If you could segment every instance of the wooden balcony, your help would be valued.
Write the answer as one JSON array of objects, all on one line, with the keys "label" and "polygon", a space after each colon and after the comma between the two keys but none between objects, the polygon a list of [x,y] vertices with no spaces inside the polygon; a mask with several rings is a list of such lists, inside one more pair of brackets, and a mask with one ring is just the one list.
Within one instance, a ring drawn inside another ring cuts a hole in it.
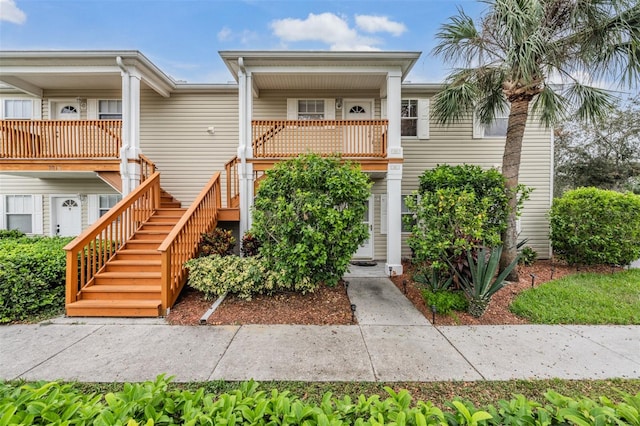
[{"label": "wooden balcony", "polygon": [[0,120],[0,170],[47,171],[57,170],[72,171],[119,171],[119,157],[122,144],[122,120]]},{"label": "wooden balcony", "polygon": [[253,156],[257,159],[296,157],[301,154],[312,153],[323,155],[338,155],[346,159],[361,159],[365,158],[384,159],[387,155],[387,142],[386,138],[388,124],[387,120],[253,120],[252,124]]}]

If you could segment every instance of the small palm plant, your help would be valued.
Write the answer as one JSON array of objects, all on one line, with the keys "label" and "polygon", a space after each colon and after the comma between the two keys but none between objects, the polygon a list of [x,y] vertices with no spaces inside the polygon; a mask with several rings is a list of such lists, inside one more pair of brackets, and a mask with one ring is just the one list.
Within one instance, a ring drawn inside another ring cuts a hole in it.
[{"label": "small palm plant", "polygon": [[505,280],[513,268],[517,265],[519,259],[519,255],[496,277],[497,272],[502,251],[502,245],[491,249],[484,247],[480,249],[475,260],[471,250],[467,251],[467,258],[470,270],[471,278],[465,274],[461,274],[456,268],[452,267],[469,302],[468,308],[468,312],[475,317],[479,317],[484,314],[492,296],[509,283]]}]

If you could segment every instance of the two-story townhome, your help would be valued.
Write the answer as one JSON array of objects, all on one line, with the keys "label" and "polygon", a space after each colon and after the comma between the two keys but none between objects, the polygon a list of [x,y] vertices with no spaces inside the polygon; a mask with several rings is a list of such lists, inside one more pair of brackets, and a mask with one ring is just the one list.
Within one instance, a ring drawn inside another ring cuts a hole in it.
[{"label": "two-story townhome", "polygon": [[[162,315],[174,303],[186,276],[181,264],[195,253],[199,235],[217,225],[235,230],[240,237],[250,227],[253,196],[263,174],[277,162],[303,153],[336,154],[359,163],[374,184],[365,221],[370,229],[369,239],[354,256],[384,262],[389,274],[402,274],[402,258],[410,255],[402,218],[407,213],[404,198],[417,188],[420,173],[439,164],[473,163],[487,168],[500,166],[505,139],[506,117],[486,127],[475,124],[471,111],[468,120],[453,126],[441,126],[430,120],[429,102],[441,85],[409,83],[405,80],[421,53],[417,52],[231,51],[219,52],[235,82],[222,84],[193,84],[175,81],[137,51],[0,51],[0,229],[19,229],[29,234],[81,236],[67,247],[67,315]],[[531,119],[525,136],[520,181],[534,188],[520,221],[521,234],[543,259],[550,256],[547,213],[552,195],[552,132]]]}]

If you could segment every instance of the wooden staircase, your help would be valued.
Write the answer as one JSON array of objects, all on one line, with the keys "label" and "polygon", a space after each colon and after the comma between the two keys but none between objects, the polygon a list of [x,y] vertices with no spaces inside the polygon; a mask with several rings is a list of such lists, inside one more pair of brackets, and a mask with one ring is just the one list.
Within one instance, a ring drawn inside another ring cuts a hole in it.
[{"label": "wooden staircase", "polygon": [[107,263],[102,270],[95,274],[93,282],[81,290],[77,300],[66,307],[67,316],[142,317],[158,317],[161,313],[161,255],[158,248],[182,216],[186,210],[169,194],[161,190],[161,200],[160,207]]}]

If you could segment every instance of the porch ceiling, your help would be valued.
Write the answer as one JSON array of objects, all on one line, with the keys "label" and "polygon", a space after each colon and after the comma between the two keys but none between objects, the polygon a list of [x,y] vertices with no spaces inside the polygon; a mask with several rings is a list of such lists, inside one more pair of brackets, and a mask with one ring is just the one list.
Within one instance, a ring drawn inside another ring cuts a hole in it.
[{"label": "porch ceiling", "polygon": [[343,90],[361,90],[378,89],[384,86],[386,82],[386,76],[382,75],[325,74],[256,74],[254,78],[254,82],[257,88],[261,90],[267,89],[280,90],[322,90],[326,89]]}]

